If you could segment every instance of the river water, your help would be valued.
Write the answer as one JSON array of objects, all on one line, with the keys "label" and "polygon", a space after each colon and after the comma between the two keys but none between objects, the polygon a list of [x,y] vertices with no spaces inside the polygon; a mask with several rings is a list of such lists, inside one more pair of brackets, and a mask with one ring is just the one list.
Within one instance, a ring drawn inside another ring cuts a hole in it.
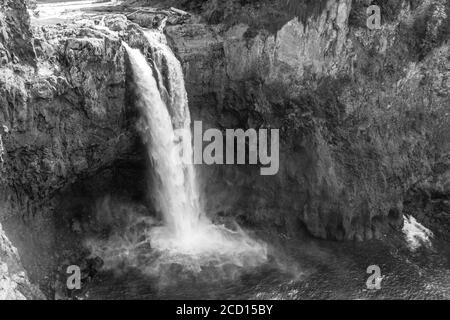
[{"label": "river water", "polygon": [[[230,268],[229,273],[219,270],[205,268],[201,273],[183,273],[180,265],[169,266],[165,273],[153,276],[144,274],[137,268],[124,268],[120,270],[102,272],[87,286],[85,291],[76,297],[83,299],[277,299],[450,299],[450,250],[447,242],[432,240],[432,247],[421,247],[413,251],[401,237],[390,242],[372,241],[365,243],[336,243],[304,238],[294,240],[275,236],[264,239],[274,245],[270,250],[271,254],[267,263],[255,268],[237,269]],[[368,290],[366,283],[370,275],[366,272],[369,265],[378,265],[381,270],[381,290]]]},{"label": "river water", "polygon": [[[95,0],[84,0],[80,1],[53,1],[46,3],[40,3],[35,11],[30,13],[32,25],[48,25],[67,22],[66,21],[80,17],[83,14],[88,14],[88,9],[95,9],[117,5],[118,1],[113,1],[99,2]],[[94,12],[93,15],[98,14]]]}]

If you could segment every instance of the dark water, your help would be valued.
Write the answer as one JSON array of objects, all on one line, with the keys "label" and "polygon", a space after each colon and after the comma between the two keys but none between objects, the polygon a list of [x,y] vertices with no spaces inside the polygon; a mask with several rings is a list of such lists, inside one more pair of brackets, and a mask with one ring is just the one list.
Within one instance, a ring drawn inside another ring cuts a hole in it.
[{"label": "dark water", "polygon": [[[231,267],[227,270],[204,269],[200,274],[182,272],[179,266],[167,266],[163,273],[156,275],[146,275],[136,268],[124,268],[121,273],[114,271],[102,271],[88,285],[86,290],[77,297],[81,299],[260,299],[450,299],[450,245],[446,242],[433,240],[433,248],[423,247],[414,252],[410,251],[400,236],[388,242],[374,241],[366,243],[341,243],[325,242],[309,239],[296,240],[273,237],[265,240],[271,244],[271,257],[267,263],[257,268],[243,270]],[[370,275],[365,272],[370,265],[379,265],[383,278],[380,290],[367,290],[366,282]]]}]

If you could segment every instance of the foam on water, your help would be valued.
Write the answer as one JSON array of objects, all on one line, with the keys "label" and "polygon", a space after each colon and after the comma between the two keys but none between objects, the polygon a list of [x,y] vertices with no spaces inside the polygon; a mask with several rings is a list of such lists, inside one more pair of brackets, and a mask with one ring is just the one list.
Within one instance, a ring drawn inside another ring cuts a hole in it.
[{"label": "foam on water", "polygon": [[403,232],[405,236],[408,243],[409,247],[413,252],[423,245],[431,247],[431,238],[433,237],[433,233],[428,229],[422,225],[418,222],[416,220],[413,216],[404,216],[404,221]]}]

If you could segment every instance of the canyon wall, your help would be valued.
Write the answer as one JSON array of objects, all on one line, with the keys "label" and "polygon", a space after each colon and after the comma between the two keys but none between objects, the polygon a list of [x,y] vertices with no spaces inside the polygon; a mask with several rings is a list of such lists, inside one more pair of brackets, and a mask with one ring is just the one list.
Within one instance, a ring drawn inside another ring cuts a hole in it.
[{"label": "canyon wall", "polygon": [[0,67],[11,61],[20,62],[32,63],[35,57],[35,55],[31,43],[32,35],[29,27],[30,21],[25,2],[24,1],[6,0],[0,0]]},{"label": "canyon wall", "polygon": [[[20,1],[10,1],[2,0],[0,3],[0,77],[1,107],[2,113],[9,106],[4,103],[6,91],[4,79],[7,71],[4,66],[12,62],[19,63],[21,59],[26,60],[32,58],[32,49],[29,43],[31,36],[28,17],[24,3]],[[32,286],[29,282],[28,276],[20,260],[16,247],[14,247],[4,232],[2,225],[3,219],[0,219],[0,300],[19,300],[37,297],[40,295],[39,290]],[[6,213],[4,207],[7,196],[4,185],[5,181],[4,174],[5,149],[4,142],[4,135],[9,129],[2,121],[0,132],[0,167],[2,171],[0,174],[0,187],[1,193],[0,218],[4,217]]]},{"label": "canyon wall", "polygon": [[[39,282],[47,295],[52,289],[54,279],[43,275],[50,275],[56,267],[57,261],[64,260],[64,256],[59,257],[57,252],[64,252],[64,248],[56,250],[65,241],[58,241],[67,233],[62,229],[58,231],[58,221],[54,218],[63,215],[62,208],[70,207],[75,211],[82,204],[89,206],[89,196],[109,192],[114,174],[120,166],[124,172],[135,171],[133,161],[143,162],[134,125],[136,113],[126,101],[126,83],[125,55],[119,38],[110,32],[103,32],[92,27],[92,22],[86,21],[71,27],[36,27],[31,38],[28,14],[22,1],[10,1],[2,4],[1,21],[3,29],[0,45],[4,57],[0,71],[0,135],[2,143],[0,170],[0,222],[3,226],[2,240],[11,241],[17,250],[32,282]],[[91,180],[91,190],[83,197],[76,193],[71,199],[63,197],[66,188],[77,182]],[[100,176],[104,179],[96,185],[93,176]],[[11,263],[7,263],[11,271]]]},{"label": "canyon wall", "polygon": [[[449,191],[449,82],[448,1],[404,1],[393,9],[387,5],[382,30],[368,30],[365,25],[365,6],[349,0],[328,0],[303,10],[277,7],[281,2],[229,1],[184,1],[182,8],[195,12],[189,20],[170,17],[165,32],[173,49],[183,64],[193,120],[203,120],[204,127],[227,128],[277,128],[281,134],[280,172],[275,176],[260,176],[258,166],[199,166],[207,213],[218,220],[229,217],[236,218],[242,224],[294,236],[303,230],[317,237],[333,240],[366,240],[383,237],[390,228],[400,228],[403,222],[404,201],[417,188],[426,193],[428,180],[444,199]],[[31,288],[25,290],[12,270],[24,271],[22,263],[33,282],[38,282],[47,295],[54,290],[54,278],[42,279],[74,254],[65,242],[79,242],[85,224],[89,223],[91,208],[103,195],[128,193],[137,200],[145,202],[145,154],[135,129],[137,118],[122,40],[147,52],[148,48],[138,26],[119,15],[80,21],[75,24],[34,28],[32,36],[24,2],[3,0],[0,4],[0,131],[2,139],[0,181],[1,262],[0,281],[4,288],[22,288],[2,291],[9,297],[39,297]],[[147,26],[156,24],[162,15],[150,13],[140,21]],[[66,222],[70,229],[59,220],[71,211]]]},{"label": "canyon wall", "polygon": [[[366,26],[366,5],[345,0],[327,2],[319,15],[291,19],[276,31],[247,17],[265,18],[264,2],[258,7],[239,6],[239,0],[222,6],[230,8],[237,4],[236,15],[245,15],[240,21],[228,21],[234,14],[225,14],[213,25],[197,23],[167,27],[166,32],[184,65],[191,109],[195,120],[202,120],[211,127],[226,128],[281,128],[281,170],[276,177],[259,177],[256,170],[232,167],[203,168],[208,211],[221,215],[239,216],[244,221],[296,232],[303,227],[316,237],[341,240],[345,239],[368,240],[382,237],[389,227],[400,228],[403,222],[403,200],[408,190],[434,172],[442,162],[448,162],[449,112],[448,43],[444,40],[448,34],[448,2],[440,1],[417,3],[405,2],[395,5],[391,2],[382,2],[383,29],[371,31]],[[205,5],[213,12],[211,1]]]}]

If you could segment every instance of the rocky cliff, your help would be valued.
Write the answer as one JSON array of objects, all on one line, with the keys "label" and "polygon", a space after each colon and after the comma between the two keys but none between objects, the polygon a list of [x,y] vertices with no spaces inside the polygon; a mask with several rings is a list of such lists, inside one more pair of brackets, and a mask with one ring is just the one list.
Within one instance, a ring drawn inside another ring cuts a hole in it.
[{"label": "rocky cliff", "polygon": [[0,3],[0,67],[8,63],[9,61],[31,63],[34,61],[35,55],[31,43],[32,35],[29,26],[30,23],[25,1],[3,0]]},{"label": "rocky cliff", "polygon": [[[6,84],[3,80],[8,72],[5,66],[11,63],[28,62],[33,62],[33,51],[30,44],[31,34],[29,27],[29,21],[24,2],[18,1],[8,1],[4,0],[0,2],[0,78],[1,106],[2,113],[9,106],[4,103],[6,93]],[[11,243],[5,234],[1,225],[2,219],[0,219],[0,299],[16,300],[37,297],[40,295],[37,289],[29,283],[28,277],[20,260],[17,250]],[[2,171],[6,155],[5,156],[4,135],[10,130],[2,120],[0,132],[0,164]],[[0,217],[2,218],[5,214],[4,206],[7,196],[4,186],[4,178],[2,172],[0,179],[2,193],[1,196]]]},{"label": "rocky cliff", "polygon": [[37,298],[45,298],[35,286],[31,284],[23,267],[20,261],[19,255],[16,248],[11,243],[6,236],[0,224],[0,300],[21,300]]},{"label": "rocky cliff", "polygon": [[[428,194],[432,187],[443,201],[447,201],[450,140],[448,15],[449,1],[372,1],[382,6],[383,24],[380,30],[368,30],[365,25],[365,8],[371,1],[331,0],[315,2],[270,1],[177,1],[181,8],[193,12],[189,18],[171,12],[164,34],[183,64],[193,120],[202,120],[208,128],[279,128],[281,132],[280,173],[273,177],[261,177],[257,167],[241,166],[200,167],[208,214],[216,219],[237,218],[242,224],[294,236],[304,230],[317,237],[333,240],[366,240],[383,237],[391,227],[401,228],[405,202],[407,210],[416,194]],[[10,284],[15,275],[4,277],[19,260],[11,247],[12,241],[32,281],[40,283],[47,296],[51,296],[55,279],[42,277],[75,260],[71,242],[79,243],[90,222],[93,204],[104,195],[128,196],[151,207],[145,198],[145,159],[135,129],[137,118],[122,40],[147,51],[148,47],[136,22],[146,26],[160,26],[167,12],[136,12],[134,7],[122,7],[129,15],[110,14],[60,25],[33,28],[31,32],[23,1],[4,1],[0,3],[0,120],[1,130],[0,221],[3,225],[1,256],[14,257],[1,265],[0,276]],[[169,1],[158,1],[162,9],[175,4]],[[26,295],[17,289],[12,295]]]},{"label": "rocky cliff", "polygon": [[[211,126],[226,128],[255,128],[262,127],[281,128],[283,141],[281,171],[276,178],[261,178],[240,169],[218,168],[211,175],[218,175],[223,179],[206,179],[210,181],[220,181],[215,188],[208,184],[205,189],[210,193],[211,209],[224,214],[238,214],[244,219],[269,225],[278,224],[283,230],[287,226],[303,226],[315,236],[331,239],[365,239],[380,238],[388,226],[402,226],[403,199],[408,189],[432,173],[448,152],[449,123],[448,44],[443,40],[448,33],[448,3],[443,1],[425,2],[420,5],[406,2],[393,8],[384,2],[383,29],[372,31],[365,26],[365,6],[344,1],[328,1],[319,15],[311,15],[305,20],[293,18],[275,32],[263,26],[255,31],[255,25],[244,19],[229,26],[227,21],[206,27],[202,24],[171,26],[165,29],[184,65],[194,118],[209,121]],[[234,199],[235,203],[224,208],[217,204],[217,193],[225,199]],[[264,9],[252,7],[249,11],[260,13]]]},{"label": "rocky cliff", "polygon": [[[0,185],[1,190],[0,211],[0,220],[9,238],[18,249],[21,259],[33,281],[44,281],[43,275],[51,273],[58,258],[56,247],[59,243],[55,215],[59,207],[68,201],[74,206],[90,200],[83,198],[57,200],[58,196],[65,187],[96,175],[110,176],[116,166],[122,166],[126,172],[128,160],[140,159],[137,136],[134,131],[134,111],[130,111],[126,99],[124,52],[118,37],[109,31],[97,30],[89,20],[70,27],[38,27],[31,33],[28,23],[28,16],[22,1],[9,1],[2,10],[4,37],[0,43],[6,50],[6,59],[0,71],[0,108],[1,142]],[[53,280],[46,278],[44,288],[51,290]],[[96,190],[102,189],[108,183],[104,181]]]}]

